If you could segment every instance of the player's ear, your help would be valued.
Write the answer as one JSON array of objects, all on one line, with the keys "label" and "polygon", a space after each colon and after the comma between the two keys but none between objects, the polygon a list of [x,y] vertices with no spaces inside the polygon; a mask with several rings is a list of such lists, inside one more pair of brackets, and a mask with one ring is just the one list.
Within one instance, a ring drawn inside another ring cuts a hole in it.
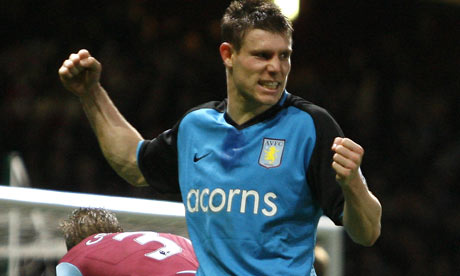
[{"label": "player's ear", "polygon": [[229,43],[228,42],[224,42],[220,45],[219,49],[221,57],[225,66],[228,67],[232,67],[233,62],[232,57],[234,50],[233,46]]}]

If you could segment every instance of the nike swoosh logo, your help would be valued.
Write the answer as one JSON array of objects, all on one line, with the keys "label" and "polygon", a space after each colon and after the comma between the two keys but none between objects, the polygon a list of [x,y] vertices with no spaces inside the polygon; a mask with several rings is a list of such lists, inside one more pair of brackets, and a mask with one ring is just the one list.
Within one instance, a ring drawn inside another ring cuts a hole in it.
[{"label": "nike swoosh logo", "polygon": [[201,156],[197,156],[196,152],[193,159],[194,162],[197,162],[202,159],[206,157],[210,154],[212,153],[210,152],[207,153]]}]

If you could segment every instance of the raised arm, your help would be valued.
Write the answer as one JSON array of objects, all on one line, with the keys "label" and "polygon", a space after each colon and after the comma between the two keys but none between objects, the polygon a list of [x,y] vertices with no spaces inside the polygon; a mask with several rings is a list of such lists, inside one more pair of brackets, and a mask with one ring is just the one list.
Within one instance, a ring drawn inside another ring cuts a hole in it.
[{"label": "raised arm", "polygon": [[136,129],[132,127],[120,113],[109,97],[107,93],[100,84],[101,64],[84,49],[75,54],[71,54],[68,59],[64,61],[58,72],[62,83],[65,88],[79,97],[86,115],[95,133],[104,156],[115,171],[123,178],[131,184],[137,186],[143,186],[147,185],[137,165],[136,156],[136,150],[139,141],[143,139]]},{"label": "raised arm", "polygon": [[350,139],[337,137],[334,141],[332,149],[335,153],[333,157],[333,161],[332,166],[336,172],[336,178],[342,189],[345,200],[343,223],[346,230],[351,239],[357,243],[365,246],[369,246],[373,245],[380,235],[381,223],[381,215],[382,209],[379,201],[369,190],[364,177],[361,172],[360,167],[364,152],[362,147]]}]

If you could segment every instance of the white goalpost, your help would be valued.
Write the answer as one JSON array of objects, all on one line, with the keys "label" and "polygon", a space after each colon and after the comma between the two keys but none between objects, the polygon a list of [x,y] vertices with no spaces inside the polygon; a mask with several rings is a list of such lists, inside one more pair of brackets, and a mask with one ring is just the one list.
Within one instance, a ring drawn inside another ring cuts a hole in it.
[{"label": "white goalpost", "polygon": [[[9,183],[0,186],[0,275],[17,276],[25,274],[20,274],[20,265],[22,260],[26,259],[52,261],[57,262],[66,252],[65,242],[58,228],[59,222],[68,217],[72,210],[79,207],[93,207],[104,208],[115,212],[125,231],[149,230],[188,236],[185,220],[185,209],[182,203],[157,200],[65,192],[24,187],[16,187],[29,183],[27,172],[18,154],[9,157]],[[342,276],[344,261],[343,234],[342,228],[335,226],[327,217],[322,217],[319,223],[317,241],[329,255],[329,266],[326,276]]]}]

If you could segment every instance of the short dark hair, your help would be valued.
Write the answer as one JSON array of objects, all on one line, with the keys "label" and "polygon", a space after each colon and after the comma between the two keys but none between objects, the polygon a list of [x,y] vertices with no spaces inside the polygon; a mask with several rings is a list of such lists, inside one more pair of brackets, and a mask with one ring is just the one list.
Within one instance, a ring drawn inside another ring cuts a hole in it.
[{"label": "short dark hair", "polygon": [[231,43],[238,52],[241,48],[244,37],[249,30],[256,29],[260,29],[285,35],[290,38],[292,37],[293,28],[290,20],[284,15],[282,13],[279,7],[272,0],[235,0],[229,5],[224,14],[221,21],[221,34],[223,41]]},{"label": "short dark hair", "polygon": [[62,221],[59,226],[59,227],[64,234],[67,248],[69,250],[86,238],[94,234],[101,233],[111,233],[122,232],[123,230],[116,216],[113,212],[100,208],[79,208],[74,210],[67,220]]}]

